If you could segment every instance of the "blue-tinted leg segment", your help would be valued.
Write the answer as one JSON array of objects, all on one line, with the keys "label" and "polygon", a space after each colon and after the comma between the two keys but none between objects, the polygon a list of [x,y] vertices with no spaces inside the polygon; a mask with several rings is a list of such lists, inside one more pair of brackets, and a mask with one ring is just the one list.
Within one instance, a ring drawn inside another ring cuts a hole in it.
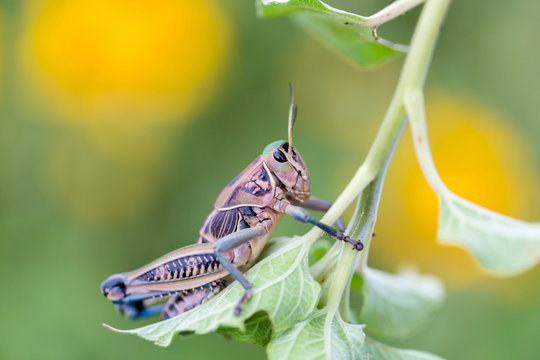
[{"label": "blue-tinted leg segment", "polygon": [[353,246],[355,250],[359,251],[363,249],[363,245],[361,241],[357,241],[353,240],[348,236],[344,235],[343,231],[339,231],[334,228],[319,221],[312,217],[308,212],[301,208],[290,204],[287,208],[287,213],[297,221],[311,224],[319,228],[329,235],[339,240],[349,243]]},{"label": "blue-tinted leg segment", "polygon": [[[295,204],[296,205],[306,209],[317,211],[324,212],[328,211],[332,204],[325,200],[312,196],[307,200],[301,203]],[[344,232],[345,230],[345,226],[343,221],[340,216],[336,221],[336,225],[339,231]]]},{"label": "blue-tinted leg segment", "polygon": [[147,306],[141,301],[137,302],[116,304],[116,306],[120,312],[130,319],[141,319],[149,317],[161,313],[164,307],[164,304],[160,304],[151,306]]},{"label": "blue-tinted leg segment", "polygon": [[252,239],[267,233],[267,227],[261,225],[244,229],[230,234],[218,240],[215,244],[214,252],[217,258],[223,266],[231,275],[231,276],[241,284],[245,290],[244,294],[235,307],[234,314],[238,316],[241,312],[241,305],[245,303],[251,296],[251,284],[245,277],[242,272],[235,267],[227,258],[224,253],[250,241]]}]

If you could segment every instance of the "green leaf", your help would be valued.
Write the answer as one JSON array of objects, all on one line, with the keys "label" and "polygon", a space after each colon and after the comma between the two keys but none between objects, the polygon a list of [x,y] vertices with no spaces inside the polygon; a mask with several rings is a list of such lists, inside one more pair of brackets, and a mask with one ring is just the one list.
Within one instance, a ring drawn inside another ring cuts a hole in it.
[{"label": "green leaf", "polygon": [[373,65],[381,63],[393,55],[404,50],[403,46],[393,44],[381,38],[374,39],[370,28],[357,25],[366,22],[366,18],[352,13],[333,8],[319,0],[257,0],[258,16],[263,17],[273,17],[290,15],[300,25],[310,32],[314,33],[326,40],[358,64],[363,65]]},{"label": "green leaf", "polygon": [[365,351],[364,341],[365,337],[362,325],[355,325],[344,322],[339,315],[329,319],[326,310],[319,310],[311,315],[309,318],[295,325],[292,329],[276,334],[268,346],[267,351],[269,359],[274,359],[278,360],[285,359],[291,360],[298,359],[322,360],[329,359],[370,359]]},{"label": "green leaf", "polygon": [[387,337],[404,337],[425,323],[440,306],[444,298],[444,288],[438,279],[432,276],[420,275],[412,270],[402,271],[395,275],[366,267],[363,271],[364,279],[363,293],[365,297],[360,319],[367,325],[366,329],[369,335]]},{"label": "green leaf", "polygon": [[373,360],[443,360],[442,358],[435,355],[429,353],[412,350],[407,350],[394,348],[380,343],[373,340],[369,338],[366,338],[366,347],[367,351]]},{"label": "green leaf", "polygon": [[243,331],[237,328],[229,327],[223,327],[216,330],[221,334],[232,337],[240,341],[251,342],[262,346],[266,346],[270,340],[272,335],[272,324],[266,312],[261,311],[256,313],[244,322],[245,328]]},{"label": "green leaf", "polygon": [[487,269],[492,271],[493,275],[506,276],[522,273],[540,262],[540,223],[530,223],[511,218],[486,209],[462,198],[453,193],[445,186],[437,172],[428,146],[424,100],[422,92],[418,89],[406,91],[402,98],[410,120],[411,128],[417,151],[417,156],[425,176],[439,197],[440,203],[438,237],[440,241],[460,245],[471,251],[478,262]]},{"label": "green leaf", "polygon": [[311,264],[315,264],[325,256],[333,244],[333,242],[331,242],[326,238],[323,237],[316,241],[311,247],[309,257],[309,263]]},{"label": "green leaf", "polygon": [[371,39],[372,36],[370,30],[365,28],[347,25],[343,25],[343,23],[332,21],[319,16],[294,16],[295,22],[308,30],[333,44],[338,49],[358,64],[363,66],[379,64],[386,60],[397,52],[396,47],[384,45],[380,42],[376,42]]},{"label": "green leaf", "polygon": [[238,282],[234,282],[214,298],[206,303],[177,317],[132,330],[113,330],[123,333],[136,335],[162,346],[168,346],[177,334],[183,332],[193,332],[197,334],[205,334],[221,328],[226,332],[233,328],[239,328],[244,339],[257,343],[265,343],[266,329],[260,328],[261,317],[255,317],[247,327],[244,322],[256,313],[265,312],[272,323],[273,331],[277,332],[284,331],[292,327],[298,322],[306,318],[314,309],[317,303],[320,291],[320,285],[314,281],[309,272],[307,260],[308,248],[302,236],[282,241],[269,249],[269,254],[246,273],[253,286],[253,296],[243,307],[242,313],[238,316],[233,315],[233,309],[243,293],[243,289]]},{"label": "green leaf", "polygon": [[438,236],[441,241],[461,245],[471,250],[478,262],[484,267],[492,271],[499,276],[506,276],[523,272],[540,262],[540,223],[529,223],[511,218],[494,212],[472,203],[446,190],[440,193],[440,212]]}]

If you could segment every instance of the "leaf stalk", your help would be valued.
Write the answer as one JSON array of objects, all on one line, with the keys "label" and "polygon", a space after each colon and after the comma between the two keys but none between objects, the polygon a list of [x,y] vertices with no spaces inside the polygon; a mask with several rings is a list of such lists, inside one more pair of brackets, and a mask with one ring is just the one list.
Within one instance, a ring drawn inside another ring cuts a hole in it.
[{"label": "leaf stalk", "polygon": [[[361,255],[352,250],[345,244],[335,244],[341,254],[335,270],[326,286],[325,293],[321,299],[322,303],[328,310],[327,325],[330,326],[333,318],[337,312],[342,301],[348,302],[348,299],[343,300],[343,295],[348,287],[357,261],[364,267],[367,263],[367,257],[371,235],[374,226],[383,183],[386,171],[395,149],[401,138],[406,121],[407,105],[415,104],[410,99],[420,99],[438,34],[448,7],[450,0],[427,0],[414,32],[409,52],[406,58],[396,90],[374,141],[365,160],[356,173],[321,221],[332,224],[344,211],[358,195],[363,194],[360,198],[348,230],[351,236],[364,240],[367,245]],[[430,165],[428,159],[424,159],[424,164]],[[313,228],[314,235],[321,232]],[[423,109],[422,101],[417,107]],[[427,146],[427,136],[424,141]],[[319,238],[315,235],[312,239]]]}]

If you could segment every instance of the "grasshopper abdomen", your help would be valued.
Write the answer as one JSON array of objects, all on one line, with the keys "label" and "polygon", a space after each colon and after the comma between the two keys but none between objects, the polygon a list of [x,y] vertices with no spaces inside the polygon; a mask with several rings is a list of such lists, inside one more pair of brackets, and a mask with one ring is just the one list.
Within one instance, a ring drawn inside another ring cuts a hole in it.
[{"label": "grasshopper abdomen", "polygon": [[177,293],[170,297],[170,298],[165,305],[161,313],[163,320],[177,316],[184,312],[189,310],[204,303],[213,297],[223,289],[228,283],[224,280],[216,281],[205,285],[199,288],[189,290]]}]

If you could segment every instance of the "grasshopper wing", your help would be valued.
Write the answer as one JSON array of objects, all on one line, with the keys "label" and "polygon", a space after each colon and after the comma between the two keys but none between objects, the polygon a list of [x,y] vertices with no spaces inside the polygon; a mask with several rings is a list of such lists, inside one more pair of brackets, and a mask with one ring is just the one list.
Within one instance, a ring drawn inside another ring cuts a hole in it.
[{"label": "grasshopper wing", "polygon": [[255,160],[224,188],[216,200],[214,205],[215,209],[220,211],[245,206],[264,207],[268,205],[274,196],[276,185],[276,181],[260,155]]}]

